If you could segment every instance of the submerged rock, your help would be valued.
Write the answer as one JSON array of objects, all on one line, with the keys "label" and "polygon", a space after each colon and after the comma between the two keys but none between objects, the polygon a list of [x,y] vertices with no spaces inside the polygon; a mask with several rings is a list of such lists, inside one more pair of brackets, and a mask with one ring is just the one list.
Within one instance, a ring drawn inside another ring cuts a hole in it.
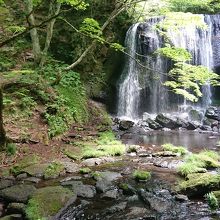
[{"label": "submerged rock", "polygon": [[12,202],[19,202],[26,203],[28,200],[33,194],[36,190],[36,188],[32,185],[28,185],[23,184],[19,185],[15,185],[8,188],[4,189],[0,191],[0,197],[7,201]]}]

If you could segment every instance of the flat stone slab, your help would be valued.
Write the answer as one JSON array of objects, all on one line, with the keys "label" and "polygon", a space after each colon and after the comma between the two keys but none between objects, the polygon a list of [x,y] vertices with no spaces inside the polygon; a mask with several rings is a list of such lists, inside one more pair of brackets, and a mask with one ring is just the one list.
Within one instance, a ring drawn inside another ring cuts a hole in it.
[{"label": "flat stone slab", "polygon": [[38,177],[43,177],[44,173],[44,172],[48,166],[50,164],[36,164],[29,166],[23,169],[22,171],[26,173],[31,176]]},{"label": "flat stone slab", "polygon": [[66,172],[69,173],[74,173],[79,172],[80,168],[80,166],[76,163],[65,161],[60,161],[61,165],[62,163],[64,167]]},{"label": "flat stone slab", "polygon": [[15,185],[7,188],[0,191],[0,197],[7,201],[12,202],[17,202],[26,203],[28,200],[33,194],[36,190],[36,188],[32,185],[20,184],[22,185]]}]

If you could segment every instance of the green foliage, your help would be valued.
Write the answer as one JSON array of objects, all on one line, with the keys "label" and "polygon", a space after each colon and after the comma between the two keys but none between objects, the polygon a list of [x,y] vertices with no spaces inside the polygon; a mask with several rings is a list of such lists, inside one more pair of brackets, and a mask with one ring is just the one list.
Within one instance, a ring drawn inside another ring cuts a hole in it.
[{"label": "green foliage", "polygon": [[149,180],[151,177],[151,173],[149,171],[141,170],[135,170],[133,174],[133,177],[137,180]]},{"label": "green foliage", "polygon": [[191,61],[192,57],[192,56],[189,52],[182,48],[173,47],[169,46],[166,47],[160,48],[155,52],[170,59],[176,62],[184,62]]},{"label": "green foliage", "polygon": [[124,51],[125,49],[121,44],[115,43],[111,43],[110,46],[112,48],[116,51]]},{"label": "green foliage", "polygon": [[200,86],[203,85],[207,84],[208,82],[212,85],[215,86],[219,85],[218,79],[219,80],[220,79],[218,75],[218,74],[215,73],[211,71],[206,67],[202,66],[194,66],[190,64],[179,62],[177,62],[174,66],[174,67],[168,74],[172,79],[172,80],[165,82],[164,85],[169,87],[171,90],[177,94],[183,95],[185,98],[193,102],[197,102],[199,97],[202,97],[202,94],[200,90]]},{"label": "green foliage", "polygon": [[[53,112],[48,111],[45,113],[45,117],[48,123],[49,127],[49,137],[53,137],[63,133],[69,129],[70,125],[74,122],[83,123],[88,121],[87,103],[87,99],[84,87],[80,80],[80,76],[77,72],[69,71],[62,76],[59,84],[54,88],[58,91],[55,99],[47,105],[47,109],[53,109]],[[55,64],[54,65],[50,64],[45,67],[41,70],[44,74],[44,76],[48,81],[52,83],[56,81],[56,77],[60,77],[55,75],[55,73],[59,74],[63,65],[59,65]]]},{"label": "green foliage", "polygon": [[13,26],[8,26],[6,29],[6,31],[12,34],[17,34],[24,31],[26,28],[22,26],[12,25]]},{"label": "green foliage", "polygon": [[88,6],[87,2],[86,4],[85,1],[77,0],[59,0],[57,1],[63,4],[66,4],[71,5],[71,6],[76,8],[78,10],[85,10]]},{"label": "green foliage", "polygon": [[220,2],[217,0],[192,0],[194,1],[188,0],[169,0],[170,5],[169,6],[170,10],[173,11],[190,12],[198,14],[209,13],[218,13],[220,10]]},{"label": "green foliage", "polygon": [[44,174],[44,178],[47,179],[52,178],[58,176],[59,176],[60,173],[63,172],[64,168],[63,164],[62,164],[58,162],[51,162],[53,163],[49,164],[47,168],[45,169]]},{"label": "green foliage", "polygon": [[209,207],[211,210],[215,210],[219,208],[218,200],[213,192],[211,192],[207,194],[206,193],[205,197],[209,206]]},{"label": "green foliage", "polygon": [[163,35],[168,36],[168,32],[167,31],[171,30],[177,32],[182,28],[187,28],[188,26],[192,26],[203,29],[206,29],[207,27],[206,23],[204,21],[200,15],[196,15],[191,13],[175,12],[168,12],[170,13],[166,13],[166,15],[165,19],[160,22],[156,25],[157,30]]},{"label": "green foliage", "polygon": [[104,40],[100,37],[102,36],[102,31],[98,22],[92,18],[85,18],[80,28],[80,31],[85,34],[93,38],[97,38],[98,40],[102,42]]},{"label": "green foliage", "polygon": [[188,150],[185,148],[181,146],[174,146],[173,144],[169,143],[165,144],[162,145],[163,150],[168,151],[175,153],[177,153],[181,155],[184,155],[188,153]]},{"label": "green foliage", "polygon": [[16,144],[12,143],[8,143],[6,147],[6,153],[11,156],[11,155],[15,155],[17,150]]}]

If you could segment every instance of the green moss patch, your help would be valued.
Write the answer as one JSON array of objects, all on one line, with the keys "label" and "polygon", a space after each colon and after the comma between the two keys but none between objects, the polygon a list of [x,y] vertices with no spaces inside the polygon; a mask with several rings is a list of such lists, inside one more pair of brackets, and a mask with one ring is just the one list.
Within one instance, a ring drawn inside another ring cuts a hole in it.
[{"label": "green moss patch", "polygon": [[72,197],[73,197],[73,192],[72,192],[68,189],[64,188],[60,186],[55,186],[53,187],[47,187],[39,189],[35,192],[33,196],[29,201],[27,205],[26,212],[28,219],[33,220],[46,219],[51,216],[53,216],[63,207],[64,207],[68,200]]},{"label": "green moss patch", "polygon": [[40,160],[40,158],[38,156],[34,155],[28,155],[30,156],[25,157],[20,161],[12,167],[11,166],[10,172],[15,175],[17,175],[23,172],[24,168],[25,168],[32,165],[37,164]]},{"label": "green moss patch", "polygon": [[184,155],[188,153],[188,150],[185,148],[181,146],[174,146],[173,144],[169,143],[162,145],[163,150],[172,152],[173,153],[177,153],[181,155]]},{"label": "green moss patch", "polygon": [[149,180],[151,177],[151,173],[149,171],[141,170],[135,170],[133,174],[133,177],[137,180]]},{"label": "green moss patch", "polygon": [[187,194],[192,196],[195,195],[203,195],[209,192],[214,189],[216,189],[215,190],[220,188],[220,175],[216,175],[208,173],[197,173],[195,174],[190,174],[187,176],[187,180],[181,182],[177,185],[176,190],[182,192],[187,193]]},{"label": "green moss patch", "polygon": [[58,162],[51,162],[53,163],[49,164],[47,168],[45,169],[44,174],[44,178],[47,179],[55,178],[59,176],[64,170],[65,169],[63,165],[64,164],[62,164]]},{"label": "green moss patch", "polygon": [[185,161],[182,165],[178,167],[178,171],[181,175],[186,176],[189,174],[193,173],[206,172],[208,168],[218,168],[220,165],[220,164],[218,161],[219,157],[218,153],[217,153],[213,151],[205,151],[207,150],[203,151],[198,154],[192,154],[185,157],[184,161]]},{"label": "green moss patch", "polygon": [[126,149],[124,143],[123,145],[121,141],[116,140],[115,135],[111,132],[105,132],[101,133],[99,138],[95,141],[95,145],[91,146],[84,147],[84,149],[82,149],[82,157],[86,159],[87,158],[95,158],[105,156],[119,156],[125,153]]}]

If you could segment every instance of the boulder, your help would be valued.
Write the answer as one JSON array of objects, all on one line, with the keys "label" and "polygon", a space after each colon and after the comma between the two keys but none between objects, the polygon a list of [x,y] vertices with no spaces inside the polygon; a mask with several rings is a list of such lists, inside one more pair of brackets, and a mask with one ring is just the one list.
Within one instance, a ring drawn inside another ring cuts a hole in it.
[{"label": "boulder", "polygon": [[114,184],[112,182],[122,177],[122,175],[120,173],[107,171],[105,172],[96,172],[96,175],[95,173],[94,177],[97,181],[96,183],[96,187],[97,191],[102,192],[102,193],[107,191],[113,188],[114,186]]},{"label": "boulder", "polygon": [[110,199],[117,199],[119,195],[118,189],[112,189],[106,192],[101,195],[101,198]]},{"label": "boulder", "polygon": [[172,129],[176,129],[177,128],[182,126],[176,121],[175,121],[172,119],[162,114],[158,114],[155,121],[164,127]]},{"label": "boulder", "polygon": [[29,201],[27,205],[26,212],[28,219],[49,219],[49,217],[54,216],[61,208],[65,206],[70,199],[75,201],[76,200],[76,196],[74,196],[74,194],[71,190],[64,188],[60,186],[48,186],[50,187],[46,187],[38,189],[33,195],[33,196]]},{"label": "boulder", "polygon": [[186,128],[188,130],[195,130],[195,129],[199,128],[200,124],[198,122],[194,121],[192,122],[188,122]]},{"label": "boulder", "polygon": [[85,198],[93,198],[95,196],[96,192],[96,190],[94,186],[88,185],[79,185],[74,188],[72,189],[76,192],[77,196]]},{"label": "boulder", "polygon": [[220,121],[220,111],[217,107],[211,106],[206,110],[205,116],[207,117],[207,118],[216,120]]},{"label": "boulder", "polygon": [[149,207],[159,213],[163,213],[167,211],[171,208],[172,204],[172,201],[168,198],[161,196],[157,196],[157,197],[153,194],[149,192],[147,192],[142,189],[139,190],[139,195],[144,202],[148,205],[151,206]]},{"label": "boulder", "polygon": [[45,171],[49,164],[35,164],[30,166],[29,166],[23,169],[22,172],[24,172],[31,176],[38,177],[43,177],[43,175]]},{"label": "boulder", "polygon": [[0,182],[0,190],[11,186],[15,183],[14,182],[13,180],[5,179],[1,179]]},{"label": "boulder", "polygon": [[119,129],[123,131],[130,129],[132,126],[133,128],[134,122],[133,121],[123,120],[121,121],[120,121],[119,125]]},{"label": "boulder", "polygon": [[201,122],[202,118],[203,118],[203,114],[200,112],[194,109],[193,109],[191,110],[190,110],[188,114],[189,114],[189,119],[192,121],[196,121]]},{"label": "boulder", "polygon": [[9,202],[17,202],[26,203],[28,200],[33,194],[36,190],[36,188],[32,185],[20,184],[22,185],[15,185],[7,188],[0,191],[0,197]]},{"label": "boulder", "polygon": [[143,115],[142,119],[143,117],[143,121],[147,121],[146,120],[152,117],[151,116],[149,113],[145,112],[144,111]]},{"label": "boulder", "polygon": [[148,122],[148,124],[151,129],[158,130],[162,128],[163,128],[163,126],[150,118],[149,117],[146,121],[147,124]]},{"label": "boulder", "polygon": [[17,213],[20,214],[24,214],[25,212],[26,205],[23,203],[10,203],[7,207],[7,214],[13,214]]}]

